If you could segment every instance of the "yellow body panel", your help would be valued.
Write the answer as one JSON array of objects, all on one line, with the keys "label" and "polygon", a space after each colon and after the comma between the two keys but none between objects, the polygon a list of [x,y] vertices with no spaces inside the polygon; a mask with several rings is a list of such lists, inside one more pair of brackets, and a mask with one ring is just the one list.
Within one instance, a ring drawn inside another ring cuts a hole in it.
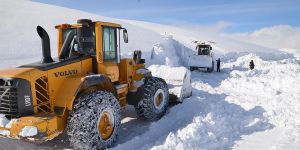
[{"label": "yellow body panel", "polygon": [[0,72],[0,77],[9,78],[13,78],[17,77],[29,80],[30,79],[30,75],[29,72],[35,69],[29,68],[11,68],[9,69],[1,69]]},{"label": "yellow body panel", "polygon": [[134,69],[133,74],[133,80],[138,81],[142,79],[143,77],[144,79],[144,75],[142,74],[138,74],[137,75],[136,70],[142,69],[140,68],[145,68],[145,65],[143,64],[136,64],[135,66],[134,64],[133,71]]},{"label": "yellow body panel", "polygon": [[97,56],[96,54],[97,63],[99,64],[103,63],[103,52],[102,50],[103,46],[102,42],[103,40],[102,34],[103,35],[102,29],[100,25],[96,25],[95,30],[96,34],[97,32],[96,37],[96,52]]},{"label": "yellow body panel", "polygon": [[111,80],[113,82],[119,81],[119,68],[117,64],[113,61],[106,61],[100,64],[98,64],[98,73],[107,75]]},{"label": "yellow body panel", "polygon": [[119,65],[120,71],[119,69],[120,73],[120,82],[123,83],[128,83],[130,89],[132,86],[132,79],[134,70],[133,69],[134,61],[131,59],[122,59]]},{"label": "yellow body panel", "polygon": [[[81,62],[77,62],[72,64],[71,64],[57,68],[48,71],[49,89],[48,88],[50,98],[53,103],[56,104],[61,107],[65,107],[66,106],[66,102],[71,100],[77,88],[81,81],[82,74],[81,67]],[[70,83],[74,83],[73,87]],[[71,73],[67,74],[69,73],[67,72],[73,72]]]}]

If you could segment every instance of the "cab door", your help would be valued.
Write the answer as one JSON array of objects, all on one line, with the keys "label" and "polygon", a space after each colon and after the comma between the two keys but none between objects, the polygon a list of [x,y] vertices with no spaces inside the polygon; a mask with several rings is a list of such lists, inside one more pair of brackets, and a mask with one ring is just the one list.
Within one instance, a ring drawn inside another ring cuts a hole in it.
[{"label": "cab door", "polygon": [[119,79],[119,70],[117,62],[117,52],[118,54],[117,47],[117,29],[113,27],[105,27],[105,25],[102,29],[102,47],[103,63],[99,64],[98,65],[98,72],[99,72],[106,75],[110,78],[112,82],[118,81]]}]

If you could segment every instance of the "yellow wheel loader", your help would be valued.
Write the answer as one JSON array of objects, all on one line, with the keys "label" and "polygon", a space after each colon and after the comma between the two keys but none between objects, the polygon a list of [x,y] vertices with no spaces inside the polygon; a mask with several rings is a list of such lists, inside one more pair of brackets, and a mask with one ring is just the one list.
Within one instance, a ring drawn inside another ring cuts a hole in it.
[{"label": "yellow wheel loader", "polygon": [[118,24],[98,21],[92,21],[88,19],[79,19],[76,24],[61,24],[56,26],[58,39],[58,58],[52,59],[50,51],[50,41],[47,32],[40,26],[37,27],[37,33],[41,37],[42,45],[42,52],[43,56],[42,61],[17,67],[18,68],[0,70],[0,136],[31,141],[40,142],[50,140],[56,137],[65,130],[70,137],[71,145],[76,149],[104,149],[110,147],[116,140],[121,124],[120,109],[128,105],[134,105],[138,115],[149,120],[156,120],[163,116],[166,111],[169,101],[169,97],[168,86],[163,79],[156,77],[152,77],[151,72],[144,67],[145,60],[141,58],[141,51],[135,51],[133,59],[121,59],[120,52],[121,32],[123,35],[124,42],[128,43],[128,37],[127,30]]}]

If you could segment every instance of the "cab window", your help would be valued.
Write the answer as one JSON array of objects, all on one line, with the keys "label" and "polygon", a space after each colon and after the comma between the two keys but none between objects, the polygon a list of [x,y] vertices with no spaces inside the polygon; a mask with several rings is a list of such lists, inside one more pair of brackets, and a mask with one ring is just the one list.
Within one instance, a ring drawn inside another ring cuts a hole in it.
[{"label": "cab window", "polygon": [[75,32],[75,34],[69,46],[68,45],[69,51],[67,55],[70,57],[75,57],[80,56],[84,54],[95,55],[96,53],[96,49],[95,26],[94,24],[89,27],[73,28],[69,28],[63,29],[62,34],[62,42],[63,44],[67,37],[67,35],[71,32]]},{"label": "cab window", "polygon": [[108,27],[104,27],[103,30],[103,46],[104,56],[104,60],[115,60],[116,58],[117,50],[116,39],[117,41],[116,34],[116,29],[114,28]]}]

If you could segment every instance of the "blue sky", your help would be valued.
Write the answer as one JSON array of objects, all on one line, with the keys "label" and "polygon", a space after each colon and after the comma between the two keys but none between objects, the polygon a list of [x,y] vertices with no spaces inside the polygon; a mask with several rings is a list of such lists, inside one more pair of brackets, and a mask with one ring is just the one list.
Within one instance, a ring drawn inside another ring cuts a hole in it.
[{"label": "blue sky", "polygon": [[223,32],[250,32],[263,27],[267,27],[281,24],[295,26],[300,26],[300,0],[251,0],[247,1],[239,0],[205,0],[207,1],[199,0],[34,0],[34,1],[56,5],[85,11],[109,17],[139,20],[159,23],[177,25],[183,25],[187,24],[198,25],[213,25],[220,22],[227,24]]}]

